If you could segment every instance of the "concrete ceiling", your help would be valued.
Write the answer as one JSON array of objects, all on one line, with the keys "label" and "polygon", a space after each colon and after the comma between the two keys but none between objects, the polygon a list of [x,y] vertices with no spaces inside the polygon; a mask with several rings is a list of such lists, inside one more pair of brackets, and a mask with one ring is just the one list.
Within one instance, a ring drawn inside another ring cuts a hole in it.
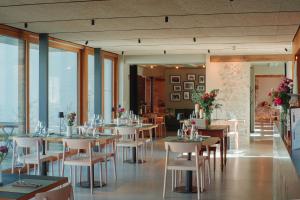
[{"label": "concrete ceiling", "polygon": [[[0,0],[0,23],[24,29],[24,22],[28,23],[27,30],[39,33],[48,33],[54,37],[82,44],[89,40],[88,46],[97,47],[120,54],[123,50],[126,55],[152,55],[163,54],[165,49],[168,54],[207,54],[209,48],[212,55],[249,54],[283,54],[285,48],[291,53],[291,43],[299,25],[300,19],[300,0],[177,0]],[[95,25],[91,26],[91,19],[95,19]],[[168,23],[165,22],[165,16],[168,16]],[[142,43],[137,43],[139,37]],[[192,41],[195,36],[196,42]]]}]

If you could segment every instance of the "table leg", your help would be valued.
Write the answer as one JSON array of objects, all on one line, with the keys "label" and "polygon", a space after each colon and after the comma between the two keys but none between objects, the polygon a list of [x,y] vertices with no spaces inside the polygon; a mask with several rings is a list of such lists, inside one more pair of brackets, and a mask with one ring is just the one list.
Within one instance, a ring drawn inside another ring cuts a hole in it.
[{"label": "table leg", "polygon": [[136,147],[133,147],[132,150],[132,162],[135,163],[138,161],[135,159],[137,159],[136,156]]},{"label": "table leg", "polygon": [[[197,192],[197,188],[192,186],[194,185],[191,183],[193,182],[192,171],[186,171],[186,173],[185,186],[176,187],[175,190],[175,192],[186,193],[195,193]],[[188,160],[191,160],[191,153],[188,153]]]},{"label": "table leg", "polygon": [[[41,175],[43,176],[47,176],[47,163],[46,162],[42,162],[41,165],[42,165],[41,168]],[[43,140],[42,143],[43,148],[42,151],[43,155],[46,155],[45,148],[46,150],[45,140]]]},{"label": "table leg", "polygon": [[221,171],[223,171],[223,162],[224,148],[224,144],[223,137],[221,137],[220,140],[220,156],[221,160],[220,164],[221,168]]},{"label": "table leg", "polygon": [[224,144],[225,142],[224,147],[225,145],[224,154],[224,164],[226,167],[227,157],[227,147],[228,143],[227,145],[228,141],[228,137],[226,137],[228,136],[224,137]]},{"label": "table leg", "polygon": [[103,181],[101,186],[100,181],[95,181],[94,174],[94,165],[92,165],[92,176],[91,178],[90,175],[90,166],[87,167],[87,181],[81,181],[78,185],[83,188],[90,188],[90,180],[92,177],[93,183],[93,188],[97,188],[106,186],[106,182],[105,184]]}]

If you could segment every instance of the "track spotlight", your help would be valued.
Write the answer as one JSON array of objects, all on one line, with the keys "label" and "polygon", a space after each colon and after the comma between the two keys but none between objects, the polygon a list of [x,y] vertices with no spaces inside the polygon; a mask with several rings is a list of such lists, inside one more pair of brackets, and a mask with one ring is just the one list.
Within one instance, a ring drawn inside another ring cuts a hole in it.
[{"label": "track spotlight", "polygon": [[167,23],[169,20],[168,16],[165,16],[165,22]]},{"label": "track spotlight", "polygon": [[138,39],[138,43],[140,44],[141,43],[141,39],[139,37]]},{"label": "track spotlight", "polygon": [[124,55],[124,51],[122,51],[121,54]]},{"label": "track spotlight", "polygon": [[85,45],[88,45],[89,41],[87,40],[85,43]]},{"label": "track spotlight", "polygon": [[288,52],[288,49],[287,48],[283,49],[287,52]]},{"label": "track spotlight", "polygon": [[196,42],[196,37],[195,38],[194,36],[193,41]]},{"label": "track spotlight", "polygon": [[208,54],[210,54],[210,49],[208,49]]},{"label": "track spotlight", "polygon": [[164,54],[166,54],[166,50],[164,50]]},{"label": "track spotlight", "polygon": [[26,21],[24,24],[25,29],[26,28],[28,28],[28,23]]},{"label": "track spotlight", "polygon": [[91,25],[95,25],[95,20],[93,18],[91,21]]}]

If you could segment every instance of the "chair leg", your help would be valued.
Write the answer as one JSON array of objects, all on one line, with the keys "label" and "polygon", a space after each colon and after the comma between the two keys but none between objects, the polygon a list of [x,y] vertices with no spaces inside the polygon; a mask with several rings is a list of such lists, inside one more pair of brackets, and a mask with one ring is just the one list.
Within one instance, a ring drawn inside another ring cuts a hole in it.
[{"label": "chair leg", "polygon": [[64,176],[64,163],[62,161],[62,167],[61,176]]},{"label": "chair leg", "polygon": [[58,170],[58,175],[60,175],[61,171],[60,166],[61,166],[59,157],[57,158]]},{"label": "chair leg", "polygon": [[52,176],[54,176],[53,163],[53,161],[51,161],[51,172]]},{"label": "chair leg", "polygon": [[70,165],[70,182],[72,186],[73,184],[72,178],[73,180],[72,173],[72,165]]},{"label": "chair leg", "polygon": [[205,191],[204,190],[204,180],[205,182],[204,177],[204,173],[203,166],[201,166],[200,169],[200,173],[201,187],[200,185],[201,189],[201,192]]},{"label": "chair leg", "polygon": [[138,164],[138,146],[136,146],[136,164]]},{"label": "chair leg", "polygon": [[173,192],[174,190],[174,171],[176,170],[171,170],[171,186]]},{"label": "chair leg", "polygon": [[[93,186],[94,188],[93,183],[93,177],[92,166],[90,166],[90,186],[91,194],[93,194]],[[101,174],[101,173],[100,172],[100,174]]]},{"label": "chair leg", "polygon": [[167,172],[167,169],[165,165],[164,181],[163,190],[163,198],[165,198],[166,188]]},{"label": "chair leg", "polygon": [[74,166],[74,183],[76,186],[77,180],[77,166]]},{"label": "chair leg", "polygon": [[103,183],[103,179],[102,168],[102,164],[100,161],[99,165],[100,173],[100,182],[99,180],[101,186]]},{"label": "chair leg", "polygon": [[81,184],[82,176],[82,166],[80,166],[79,169],[79,173],[80,173],[79,177],[79,181]]},{"label": "chair leg", "polygon": [[36,175],[36,164],[34,164],[34,175]]},{"label": "chair leg", "polygon": [[214,164],[214,173],[216,169],[216,151],[214,151],[213,166]]},{"label": "chair leg", "polygon": [[107,179],[108,181],[107,175],[108,177],[107,164],[107,158],[105,161],[105,174],[106,172],[105,177],[105,182],[107,185]]},{"label": "chair leg", "polygon": [[208,166],[207,169],[208,173],[207,171],[208,175],[208,183],[211,184],[211,175],[210,170],[211,172],[210,160],[207,160],[207,162]]},{"label": "chair leg", "polygon": [[113,157],[113,162],[114,172],[115,180],[117,180],[117,176],[116,165],[116,156]]},{"label": "chair leg", "polygon": [[[196,172],[196,177],[197,181],[196,179],[197,183],[197,194],[198,200],[200,199],[200,187],[199,172],[199,167],[197,167]],[[202,188],[201,189],[202,191]]]},{"label": "chair leg", "polygon": [[25,165],[27,166],[27,174],[30,175],[30,169],[29,164]]}]

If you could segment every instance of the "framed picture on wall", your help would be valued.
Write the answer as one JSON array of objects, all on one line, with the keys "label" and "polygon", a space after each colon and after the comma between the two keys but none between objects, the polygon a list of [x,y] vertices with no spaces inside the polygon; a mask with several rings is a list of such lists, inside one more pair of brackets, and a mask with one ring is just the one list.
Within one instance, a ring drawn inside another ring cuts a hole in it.
[{"label": "framed picture on wall", "polygon": [[184,82],[184,90],[193,90],[194,88],[194,82],[188,81],[186,82]]},{"label": "framed picture on wall", "polygon": [[205,92],[205,85],[197,85],[197,88],[196,88],[198,91]]},{"label": "framed picture on wall", "polygon": [[199,75],[199,83],[205,83],[205,76],[203,75]]},{"label": "framed picture on wall", "polygon": [[177,84],[181,82],[181,76],[179,75],[171,75],[170,78],[170,82],[174,84]]},{"label": "framed picture on wall", "polygon": [[180,92],[182,90],[182,86],[180,85],[174,85],[173,87],[173,91],[176,92]]},{"label": "framed picture on wall", "polygon": [[189,100],[190,98],[190,92],[184,92],[183,95],[183,99],[185,100]]},{"label": "framed picture on wall", "polygon": [[187,79],[190,81],[195,81],[196,79],[196,75],[194,74],[187,74]]},{"label": "framed picture on wall", "polygon": [[171,93],[170,99],[172,100],[170,101],[180,101],[181,99],[181,94],[179,93]]}]

